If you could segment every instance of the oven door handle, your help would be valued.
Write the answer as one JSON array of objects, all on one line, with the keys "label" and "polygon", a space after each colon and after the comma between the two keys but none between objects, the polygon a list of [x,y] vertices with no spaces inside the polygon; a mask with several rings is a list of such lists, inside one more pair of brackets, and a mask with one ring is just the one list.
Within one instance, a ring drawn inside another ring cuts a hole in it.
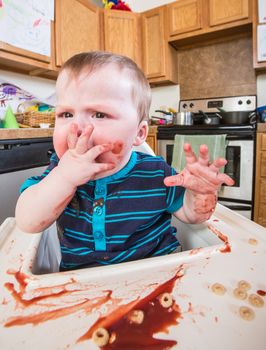
[{"label": "oven door handle", "polygon": [[251,206],[243,205],[229,205],[220,203],[223,205],[227,208],[232,210],[243,211],[249,211],[251,210]]}]

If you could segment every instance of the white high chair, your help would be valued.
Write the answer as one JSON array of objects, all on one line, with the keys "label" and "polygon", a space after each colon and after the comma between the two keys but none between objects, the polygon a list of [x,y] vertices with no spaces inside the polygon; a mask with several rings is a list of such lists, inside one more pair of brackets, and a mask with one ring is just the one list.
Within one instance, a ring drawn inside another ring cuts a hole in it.
[{"label": "white high chair", "polygon": [[[57,234],[56,222],[43,232],[37,252],[35,262],[33,268],[33,273],[39,274],[51,272],[58,272],[61,259],[60,245]],[[192,225],[184,224],[173,216],[171,225],[177,228],[177,237],[182,247],[182,250],[186,250],[220,243],[219,240],[215,235],[206,235],[204,224],[196,225]],[[150,146],[145,141],[142,145],[134,147],[133,150],[153,155],[155,156],[155,154]],[[188,230],[191,234],[186,234]]]}]

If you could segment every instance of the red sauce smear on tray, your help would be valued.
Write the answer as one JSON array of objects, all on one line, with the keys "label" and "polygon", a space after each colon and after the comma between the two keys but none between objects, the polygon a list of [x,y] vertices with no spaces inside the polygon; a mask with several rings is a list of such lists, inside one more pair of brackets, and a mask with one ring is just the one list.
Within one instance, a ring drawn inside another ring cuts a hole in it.
[{"label": "red sauce smear on tray", "polygon": [[226,236],[220,231],[211,225],[208,225],[208,228],[220,239],[225,243],[223,247],[221,249],[220,247],[220,252],[224,253],[228,253],[231,252],[231,248],[230,244],[228,240],[228,237]]},{"label": "red sauce smear on tray", "polygon": [[257,290],[257,294],[261,296],[265,296],[266,295],[266,291],[262,290]]},{"label": "red sauce smear on tray", "polygon": [[[153,335],[159,332],[163,332],[168,333],[168,329],[170,326],[179,324],[177,320],[181,317],[181,310],[174,300],[172,306],[168,308],[164,308],[161,304],[158,297],[163,293],[171,293],[177,279],[183,276],[179,271],[173,278],[158,286],[155,290],[145,297],[134,301],[118,308],[111,314],[101,318],[78,340],[81,341],[91,338],[94,331],[96,331],[99,327],[103,327],[107,329],[111,337],[115,340],[100,349],[107,350],[136,350],[147,349],[158,350],[169,349],[178,343],[174,340],[169,340],[154,338]],[[142,310],[144,313],[144,321],[140,324],[133,323],[128,319],[128,315],[131,310]]]}]

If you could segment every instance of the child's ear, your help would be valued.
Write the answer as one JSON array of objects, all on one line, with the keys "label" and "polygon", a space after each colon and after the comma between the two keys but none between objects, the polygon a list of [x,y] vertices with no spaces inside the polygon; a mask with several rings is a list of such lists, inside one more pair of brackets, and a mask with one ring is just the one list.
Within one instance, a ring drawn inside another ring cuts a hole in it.
[{"label": "child's ear", "polygon": [[138,132],[136,138],[135,136],[135,140],[133,144],[134,146],[138,146],[142,144],[145,141],[148,134],[148,125],[147,121],[141,121],[138,128]]}]

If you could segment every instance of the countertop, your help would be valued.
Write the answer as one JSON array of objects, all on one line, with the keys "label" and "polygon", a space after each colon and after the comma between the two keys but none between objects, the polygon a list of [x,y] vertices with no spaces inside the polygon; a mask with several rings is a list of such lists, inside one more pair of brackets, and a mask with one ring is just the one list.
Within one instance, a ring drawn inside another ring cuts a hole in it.
[{"label": "countertop", "polygon": [[266,123],[258,123],[257,126],[257,132],[266,132]]},{"label": "countertop", "polygon": [[52,128],[45,129],[39,128],[21,128],[19,129],[0,129],[0,140],[22,139],[35,138],[41,138],[52,137],[54,129]]},{"label": "countertop", "polygon": [[[0,228],[0,334],[2,349],[17,350],[35,349],[44,350],[126,349],[131,348],[137,349],[214,350],[232,349],[237,350],[264,350],[266,341],[265,325],[266,321],[266,229],[218,204],[215,213],[209,221],[200,225],[185,225],[178,227],[178,236],[184,251],[179,253],[110,266],[90,268],[66,272],[49,273],[41,275],[32,274],[32,269],[41,234],[25,234],[17,228],[14,218],[7,219]],[[109,345],[99,348],[93,341],[103,341],[103,331],[110,334]],[[196,243],[188,250],[185,243],[191,240]]]}]

